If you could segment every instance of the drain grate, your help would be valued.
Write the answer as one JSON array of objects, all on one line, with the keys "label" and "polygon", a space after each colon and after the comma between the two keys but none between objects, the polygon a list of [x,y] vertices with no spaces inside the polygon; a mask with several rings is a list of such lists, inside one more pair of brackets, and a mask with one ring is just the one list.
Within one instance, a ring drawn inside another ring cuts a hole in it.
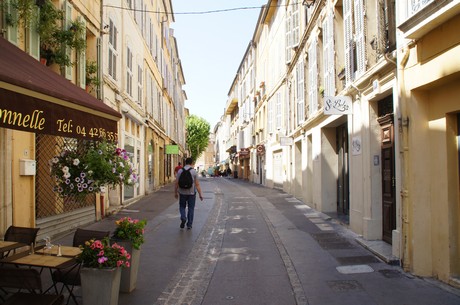
[{"label": "drain grate", "polygon": [[382,269],[382,270],[377,271],[387,278],[401,278],[403,275],[397,270],[386,269]]},{"label": "drain grate", "polygon": [[342,281],[338,280],[340,281],[327,281],[327,285],[334,291],[339,292],[355,290],[361,290],[363,289],[360,283],[356,281],[352,280],[346,280]]},{"label": "drain grate", "polygon": [[342,265],[355,265],[373,263],[379,263],[380,261],[379,259],[374,256],[368,255],[364,256],[358,256],[340,257],[336,257],[336,260]]}]

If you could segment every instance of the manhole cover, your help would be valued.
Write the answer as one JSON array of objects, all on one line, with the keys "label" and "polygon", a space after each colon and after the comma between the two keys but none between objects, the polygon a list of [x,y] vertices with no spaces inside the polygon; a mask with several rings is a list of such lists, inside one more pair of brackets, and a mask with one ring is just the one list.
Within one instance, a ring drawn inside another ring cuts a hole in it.
[{"label": "manhole cover", "polygon": [[327,281],[328,286],[334,291],[338,292],[354,290],[362,290],[362,286],[356,281],[352,280],[347,280],[349,281]]},{"label": "manhole cover", "polygon": [[366,255],[368,256],[360,256],[340,257],[336,257],[336,260],[342,265],[354,265],[363,264],[374,263],[378,263],[381,261],[374,256]]},{"label": "manhole cover", "polygon": [[397,270],[385,269],[377,271],[387,278],[401,278],[402,276],[402,274]]}]

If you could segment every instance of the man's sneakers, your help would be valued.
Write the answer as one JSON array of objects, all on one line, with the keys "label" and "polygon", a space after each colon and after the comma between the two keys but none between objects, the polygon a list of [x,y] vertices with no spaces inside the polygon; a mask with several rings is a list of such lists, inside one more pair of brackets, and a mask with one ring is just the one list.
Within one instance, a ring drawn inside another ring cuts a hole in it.
[{"label": "man's sneakers", "polygon": [[187,226],[187,230],[191,230],[192,228],[192,226]]},{"label": "man's sneakers", "polygon": [[180,229],[181,227],[181,229],[185,227],[186,220],[181,220]]}]

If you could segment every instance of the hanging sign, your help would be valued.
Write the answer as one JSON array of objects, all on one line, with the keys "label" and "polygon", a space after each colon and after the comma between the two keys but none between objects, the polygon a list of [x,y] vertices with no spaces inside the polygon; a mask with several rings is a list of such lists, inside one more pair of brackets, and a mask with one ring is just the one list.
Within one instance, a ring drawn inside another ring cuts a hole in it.
[{"label": "hanging sign", "polygon": [[178,145],[166,145],[166,154],[177,154],[175,155],[179,154],[179,149]]},{"label": "hanging sign", "polygon": [[330,97],[332,96],[328,96],[324,97],[324,114],[327,115],[333,115],[352,114],[352,101],[350,97],[346,96],[338,96]]}]

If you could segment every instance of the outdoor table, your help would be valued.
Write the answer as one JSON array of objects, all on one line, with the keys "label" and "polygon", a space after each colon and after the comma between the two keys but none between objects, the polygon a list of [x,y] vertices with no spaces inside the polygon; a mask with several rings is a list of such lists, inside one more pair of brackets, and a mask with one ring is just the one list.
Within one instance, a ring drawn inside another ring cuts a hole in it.
[{"label": "outdoor table", "polygon": [[[30,246],[23,243],[11,241],[0,241],[0,258],[2,258],[5,256],[7,256],[10,251],[23,247],[28,246]],[[3,255],[6,253],[7,253],[7,255]]]},{"label": "outdoor table", "polygon": [[[36,254],[57,256],[57,255],[59,251],[59,247],[58,245],[54,245],[49,249],[44,246],[36,247],[34,250]],[[61,256],[66,257],[75,257],[81,253],[81,249],[79,247],[65,246],[61,246]]]},{"label": "outdoor table", "polygon": [[[80,250],[79,248],[71,247],[61,247],[62,256],[53,255],[52,253],[57,253],[57,249],[46,249],[44,253],[40,246],[34,249],[33,254],[26,251],[1,259],[0,264],[12,264],[18,267],[22,266],[27,267],[35,267],[40,268],[40,274],[45,268],[50,271],[51,279],[52,277],[53,270],[68,270],[63,274],[70,274],[70,271],[75,268],[79,268],[75,256],[78,254],[76,249]],[[45,290],[45,293],[54,288],[57,294],[58,290],[55,282],[53,280],[53,284]],[[52,254],[46,254],[48,250]],[[65,252],[67,256],[63,256]]]}]

